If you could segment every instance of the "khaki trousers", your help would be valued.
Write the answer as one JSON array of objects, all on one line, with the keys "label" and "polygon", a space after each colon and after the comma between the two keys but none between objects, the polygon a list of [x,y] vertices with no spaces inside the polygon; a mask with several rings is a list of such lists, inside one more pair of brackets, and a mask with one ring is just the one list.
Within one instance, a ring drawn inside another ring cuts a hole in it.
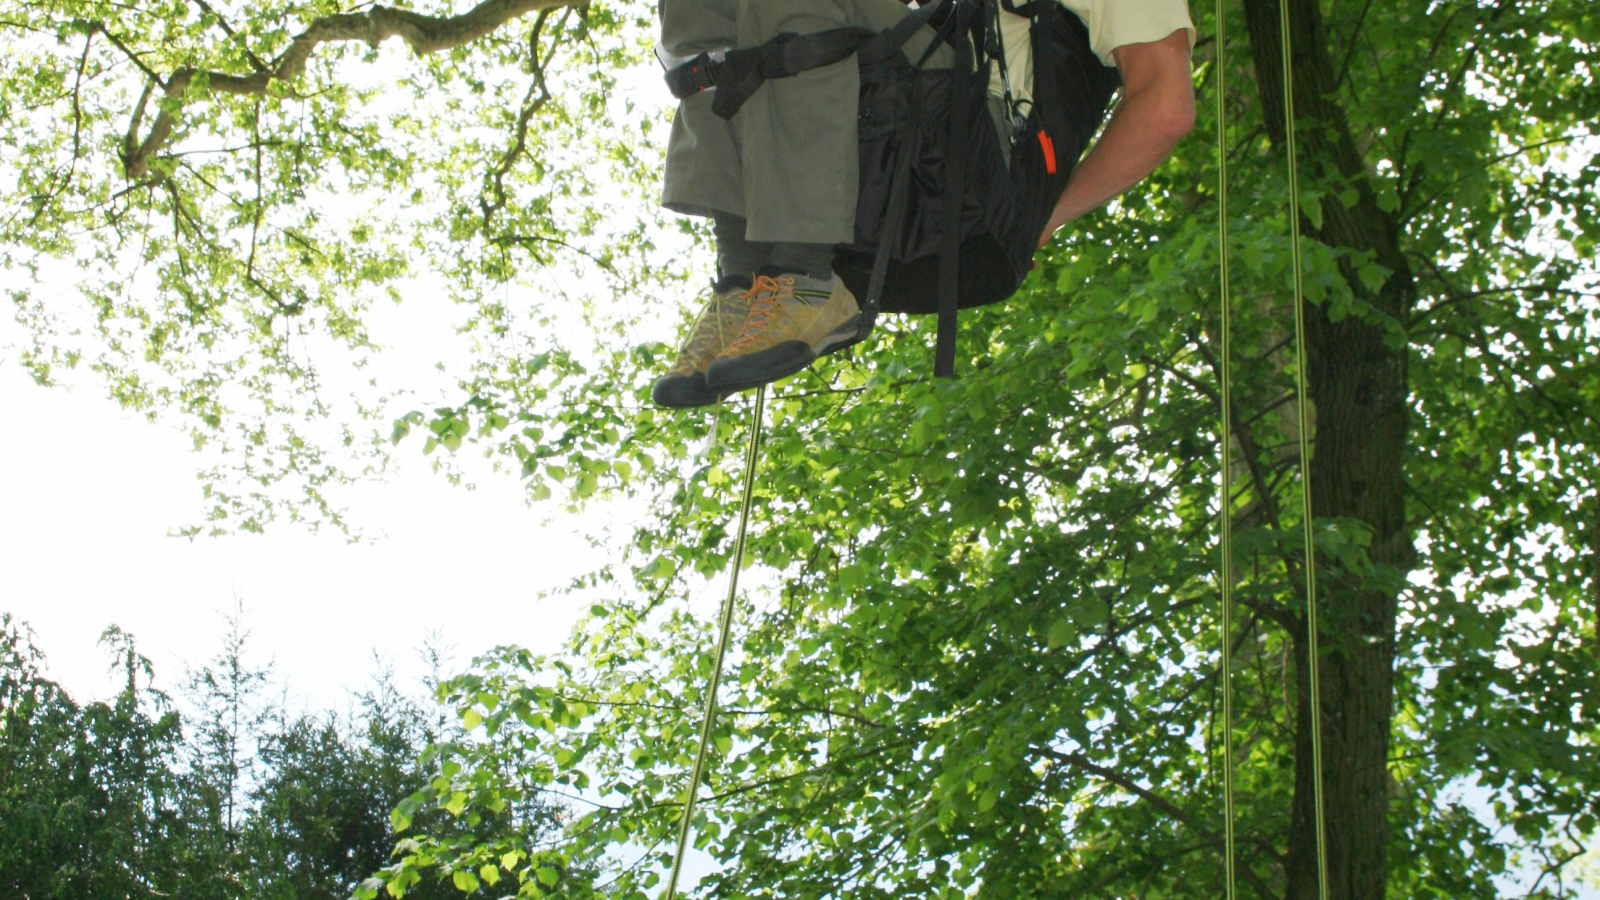
[{"label": "khaki trousers", "polygon": [[[838,63],[764,83],[730,121],[711,112],[714,88],[680,101],[668,145],[662,197],[664,207],[683,214],[705,216],[721,210],[747,219],[746,241],[835,244],[852,242],[859,173],[856,122],[859,84],[857,60],[852,56]],[[893,26],[909,9],[897,0],[662,0],[662,48],[672,56],[687,57],[706,51],[757,46],[784,32],[807,33],[848,26],[882,30]],[[924,27],[906,43],[905,52],[914,62],[921,57],[935,34]],[[934,52],[925,66],[948,69],[953,59],[947,44]]]}]

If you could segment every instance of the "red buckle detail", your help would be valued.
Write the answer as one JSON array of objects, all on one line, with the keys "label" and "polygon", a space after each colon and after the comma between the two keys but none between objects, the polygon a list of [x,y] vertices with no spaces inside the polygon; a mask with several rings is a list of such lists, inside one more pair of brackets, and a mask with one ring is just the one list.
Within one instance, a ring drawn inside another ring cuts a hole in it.
[{"label": "red buckle detail", "polygon": [[1054,175],[1057,171],[1057,161],[1053,141],[1045,130],[1041,129],[1037,135],[1042,148],[1048,173]]}]

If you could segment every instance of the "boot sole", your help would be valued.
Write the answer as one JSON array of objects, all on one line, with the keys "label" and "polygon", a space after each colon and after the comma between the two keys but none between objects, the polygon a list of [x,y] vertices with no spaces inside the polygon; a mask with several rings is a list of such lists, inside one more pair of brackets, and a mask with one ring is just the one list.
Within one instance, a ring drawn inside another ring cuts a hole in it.
[{"label": "boot sole", "polygon": [[699,373],[693,376],[669,375],[658,379],[652,387],[651,401],[658,407],[668,409],[690,409],[712,405],[726,398],[728,393],[711,389],[706,386],[703,374]]}]

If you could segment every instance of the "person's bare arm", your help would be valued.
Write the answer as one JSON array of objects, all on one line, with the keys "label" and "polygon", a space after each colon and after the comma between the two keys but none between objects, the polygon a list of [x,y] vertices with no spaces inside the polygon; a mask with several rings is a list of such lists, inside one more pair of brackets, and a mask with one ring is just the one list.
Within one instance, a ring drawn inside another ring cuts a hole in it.
[{"label": "person's bare arm", "polygon": [[1195,108],[1187,30],[1180,29],[1160,41],[1124,45],[1112,51],[1123,80],[1122,95],[1098,141],[1075,169],[1040,238],[1039,246],[1044,246],[1056,229],[1073,219],[1091,211],[1141,180],[1166,158],[1179,140],[1193,129]]}]

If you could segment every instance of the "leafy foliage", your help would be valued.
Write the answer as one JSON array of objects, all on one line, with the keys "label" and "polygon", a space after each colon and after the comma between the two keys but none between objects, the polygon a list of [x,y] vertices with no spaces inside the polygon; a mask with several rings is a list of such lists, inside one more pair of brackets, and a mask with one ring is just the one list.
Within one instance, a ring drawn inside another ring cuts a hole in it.
[{"label": "leafy foliage", "polygon": [[78,705],[41,672],[43,660],[26,626],[0,614],[0,825],[0,893],[13,897],[150,897],[150,883],[172,884],[178,875],[174,864],[186,833],[177,812],[179,788],[172,766],[180,737],[178,720],[161,695],[139,687],[137,679],[148,672],[148,663],[136,654],[131,640],[113,629],[106,632],[117,662],[124,667],[128,686],[113,702]]},{"label": "leafy foliage", "polygon": [[[384,425],[400,448],[478,448],[523,474],[531,498],[644,505],[611,564],[573,586],[600,600],[557,658],[502,647],[443,688],[473,738],[440,743],[437,776],[396,813],[409,834],[380,886],[395,895],[447,882],[468,893],[640,897],[660,881],[710,660],[700,595],[728,563],[741,409],[669,415],[648,408],[645,386],[665,353],[664,334],[635,332],[686,267],[663,256],[636,189],[654,176],[657,112],[626,107],[620,76],[651,35],[646,4],[555,11],[404,66],[395,92],[363,79],[363,54],[326,45],[300,78],[251,95],[189,93],[162,101],[182,125],[127,193],[108,164],[139,90],[134,56],[161,78],[185,65],[246,74],[326,9],[276,4],[227,29],[209,6],[153,12],[74,0],[73,9],[7,8],[24,38],[7,54],[9,171],[6,263],[48,278],[51,265],[83,264],[93,327],[79,338],[38,290],[15,293],[39,378],[88,363],[132,406],[183,415],[255,484],[215,471],[211,515],[219,527],[260,527],[277,511],[332,517],[322,486],[382,461],[360,425],[376,398],[339,411],[317,389],[316,370],[290,351],[302,337],[366,352],[365,303],[426,263],[462,308],[476,351],[455,400]],[[1302,209],[1286,211],[1274,38],[1259,26],[1277,7],[1248,0],[1245,29],[1228,33],[1230,207],[1236,421],[1229,423],[1241,627],[1236,634],[1242,880],[1256,896],[1307,896],[1304,660],[1314,651],[1352,687],[1323,696],[1331,736],[1363,753],[1359,785],[1330,761],[1338,821],[1366,824],[1333,832],[1338,896],[1491,897],[1516,877],[1536,896],[1571,896],[1562,872],[1597,833],[1596,697],[1600,567],[1600,313],[1596,301],[1596,20],[1585,1],[1332,6],[1297,0],[1294,76],[1304,106]],[[828,360],[775,390],[761,460],[753,554],[761,587],[745,599],[697,844],[715,865],[697,890],[721,896],[1216,896],[1221,862],[1216,523],[1219,468],[1216,155],[1194,139],[1142,187],[1040,254],[1038,272],[1006,307],[963,316],[961,380],[929,381],[927,324],[889,321],[855,358]],[[1315,648],[1303,637],[1297,404],[1312,404],[1318,566],[1328,638]],[[1287,215],[1302,216],[1312,342],[1289,341]],[[587,258],[604,302],[565,302],[544,288],[508,294]],[[553,795],[584,808],[549,842],[516,832]],[[1196,56],[1204,135],[1219,67],[1214,36]],[[1293,384],[1300,351],[1314,374],[1307,398]],[[327,413],[338,423],[332,438],[304,426]]]},{"label": "leafy foliage", "polygon": [[[177,702],[151,687],[154,672],[129,635],[112,626],[103,641],[128,685],[112,702],[77,703],[44,675],[44,659],[26,626],[5,615],[0,622],[0,890],[6,897],[93,900],[140,897],[215,900],[236,897],[303,900],[346,898],[389,861],[397,838],[389,813],[438,773],[421,759],[440,727],[427,709],[405,696],[384,671],[360,698],[354,715],[292,713],[264,701],[265,673],[250,664],[241,621],[231,618],[221,654],[192,677]],[[470,831],[446,811],[420,811],[417,824],[466,845],[512,832],[531,842],[550,829],[559,812],[551,803],[525,805],[523,819],[493,818]],[[410,892],[424,899],[456,896],[453,883],[428,881]],[[209,677],[236,692],[219,708]],[[228,713],[238,707],[256,712],[236,721]],[[219,671],[258,677],[217,678]]]}]

